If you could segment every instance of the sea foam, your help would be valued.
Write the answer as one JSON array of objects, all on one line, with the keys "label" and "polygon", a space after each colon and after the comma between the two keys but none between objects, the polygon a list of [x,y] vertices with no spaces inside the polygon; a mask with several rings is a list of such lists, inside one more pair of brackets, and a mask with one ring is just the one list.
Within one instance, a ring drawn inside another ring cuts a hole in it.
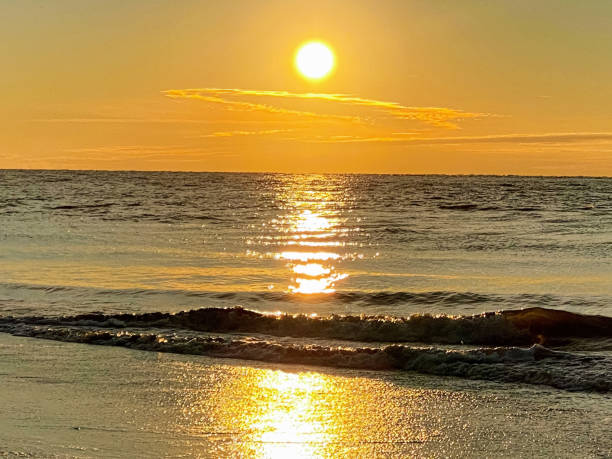
[{"label": "sea foam", "polygon": [[545,385],[567,390],[608,392],[612,391],[612,359],[601,356],[587,356],[552,350],[536,344],[528,348],[506,347],[482,348],[466,350],[453,350],[395,345],[380,347],[341,347],[316,344],[295,344],[244,338],[231,339],[220,337],[182,335],[175,333],[153,333],[130,330],[103,330],[84,327],[45,326],[20,323],[11,325],[0,325],[0,330],[14,335],[88,344],[125,347],[144,351],[163,352],[260,361],[277,363],[374,370],[402,370],[434,375],[458,377],[493,381]]}]

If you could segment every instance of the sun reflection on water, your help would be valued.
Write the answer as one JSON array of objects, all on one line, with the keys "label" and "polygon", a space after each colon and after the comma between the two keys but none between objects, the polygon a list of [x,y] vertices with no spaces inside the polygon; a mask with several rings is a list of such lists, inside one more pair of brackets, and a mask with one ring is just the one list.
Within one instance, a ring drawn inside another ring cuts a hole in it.
[{"label": "sun reflection on water", "polygon": [[325,200],[316,202],[320,210],[304,209],[288,216],[285,220],[289,221],[288,230],[293,240],[285,241],[286,246],[297,245],[322,250],[316,251],[283,251],[278,254],[279,259],[289,260],[288,266],[295,275],[292,279],[292,283],[288,287],[289,291],[301,294],[334,293],[336,282],[348,277],[348,273],[337,273],[335,267],[328,262],[341,259],[341,254],[329,251],[330,247],[341,246],[342,242],[334,240],[337,234],[336,229],[340,222],[330,211],[325,211],[324,206]]},{"label": "sun reflection on water", "polygon": [[[247,256],[277,260],[287,268],[285,279],[266,284],[267,290],[273,290],[279,287],[284,291],[299,295],[328,294],[335,292],[338,284],[349,277],[346,267],[346,262],[362,259],[364,255],[354,251],[355,246],[363,247],[358,241],[361,229],[354,224],[362,219],[352,218],[352,198],[348,192],[349,188],[343,180],[330,183],[327,177],[312,175],[299,176],[283,177],[275,184],[271,196],[275,199],[274,206],[275,210],[267,222],[257,226],[251,226],[256,232],[245,241],[249,248],[246,252]],[[257,247],[266,248],[260,252]],[[275,270],[281,267],[277,264]]]},{"label": "sun reflection on water", "polygon": [[269,458],[312,457],[320,456],[326,445],[333,440],[333,425],[327,417],[328,413],[317,411],[313,395],[326,390],[328,383],[326,376],[314,373],[289,373],[281,371],[269,371],[261,374],[256,383],[261,395],[268,402],[257,407],[244,421],[254,432],[251,442],[261,444],[258,456]]},{"label": "sun reflection on water", "polygon": [[300,274],[304,274],[312,277],[326,275],[330,273],[332,269],[324,268],[321,264],[317,263],[309,263],[307,264],[295,265],[293,268],[293,272]]},{"label": "sun reflection on water", "polygon": [[[343,220],[339,217],[338,207],[330,193],[309,189],[309,185],[306,181],[293,188],[290,192],[280,197],[286,201],[286,207],[291,212],[273,221],[275,228],[281,233],[285,233],[279,252],[275,254],[275,259],[286,260],[292,276],[288,289],[291,293],[304,294],[333,293],[338,282],[348,277],[347,273],[338,271],[337,263],[342,261],[345,255],[335,250],[346,245],[346,238],[348,231],[343,226]],[[298,250],[302,246],[307,250]]]},{"label": "sun reflection on water", "polygon": [[432,391],[401,386],[385,379],[309,371],[286,367],[282,369],[261,368],[250,366],[202,363],[186,361],[175,360],[166,394],[171,395],[172,403],[162,404],[171,431],[185,433],[195,443],[207,444],[207,457],[307,458],[320,457],[413,457],[428,440],[438,435],[438,417],[447,402],[465,403],[465,398],[460,395],[453,401],[453,396],[437,390]]}]

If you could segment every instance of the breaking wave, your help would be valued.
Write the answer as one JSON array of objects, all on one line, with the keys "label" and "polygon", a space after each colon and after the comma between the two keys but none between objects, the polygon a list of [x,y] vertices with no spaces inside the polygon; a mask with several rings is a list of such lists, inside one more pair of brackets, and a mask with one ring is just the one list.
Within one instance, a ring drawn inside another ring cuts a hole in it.
[{"label": "breaking wave", "polygon": [[602,356],[587,356],[551,350],[537,344],[525,349],[514,347],[485,348],[466,350],[448,350],[392,345],[377,348],[365,347],[346,348],[311,344],[291,344],[245,338],[233,339],[196,335],[181,336],[174,333],[155,333],[125,330],[94,330],[81,327],[51,327],[20,323],[11,325],[6,324],[0,325],[0,330],[16,335],[70,342],[124,347],[138,350],[253,360],[278,363],[375,370],[406,370],[426,374],[488,380],[492,381],[546,385],[565,390],[609,392],[612,388],[612,363],[610,359]]},{"label": "breaking wave", "polygon": [[[455,316],[419,314],[406,317],[333,315],[328,317],[282,314],[265,314],[241,308],[203,308],[175,313],[110,314],[94,313],[56,317],[46,316],[0,317],[0,331],[15,335],[71,342],[115,346],[147,351],[177,353],[280,363],[374,370],[407,370],[427,374],[506,382],[548,385],[559,389],[608,392],[612,391],[612,357],[606,354],[576,352],[598,350],[598,344],[612,343],[612,318],[539,308],[493,312],[470,316]],[[483,346],[475,349],[444,349],[396,344],[409,342]],[[320,340],[343,340],[341,346]],[[553,346],[565,346],[564,351],[552,350]],[[366,342],[379,343],[369,347]]]},{"label": "breaking wave", "polygon": [[566,311],[541,308],[492,312],[469,316],[459,316],[416,314],[408,317],[332,315],[324,317],[283,314],[266,314],[239,308],[205,308],[174,313],[159,312],[136,314],[112,314],[94,313],[57,317],[36,316],[16,317],[0,317],[0,324],[10,325],[14,324],[64,326],[86,326],[120,328],[128,327],[149,328],[159,328],[227,333],[257,333],[278,336],[331,339],[367,342],[409,342],[506,346],[541,344],[548,346],[559,346],[568,344],[577,339],[612,338],[612,317],[579,314]]}]

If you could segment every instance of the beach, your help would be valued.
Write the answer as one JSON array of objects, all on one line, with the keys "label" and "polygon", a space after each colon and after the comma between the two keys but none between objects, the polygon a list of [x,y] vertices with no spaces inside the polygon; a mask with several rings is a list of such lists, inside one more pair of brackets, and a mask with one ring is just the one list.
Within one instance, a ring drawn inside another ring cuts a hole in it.
[{"label": "beach", "polygon": [[612,451],[612,407],[609,395],[561,391],[540,386],[504,384],[425,376],[411,373],[342,370],[290,365],[274,365],[236,360],[174,355],[31,339],[0,334],[2,400],[0,428],[0,454],[11,457],[377,457],[608,457]]}]

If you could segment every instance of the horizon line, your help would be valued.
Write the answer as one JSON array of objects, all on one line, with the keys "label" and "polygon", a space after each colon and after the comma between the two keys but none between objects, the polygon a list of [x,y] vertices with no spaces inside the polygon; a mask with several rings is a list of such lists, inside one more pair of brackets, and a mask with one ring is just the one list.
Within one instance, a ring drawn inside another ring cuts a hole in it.
[{"label": "horizon line", "polygon": [[37,168],[0,168],[0,171],[37,171],[74,172],[118,172],[167,173],[210,174],[214,173],[225,174],[251,174],[304,175],[386,175],[395,176],[399,175],[406,176],[450,176],[473,177],[481,176],[498,177],[521,177],[544,178],[586,178],[603,179],[612,178],[612,175],[579,175],[513,174],[483,173],[403,173],[399,172],[395,173],[391,172],[293,172],[271,171],[235,171],[213,170],[206,171],[186,170],[150,170],[128,169],[75,169],[63,168],[59,169]]}]

